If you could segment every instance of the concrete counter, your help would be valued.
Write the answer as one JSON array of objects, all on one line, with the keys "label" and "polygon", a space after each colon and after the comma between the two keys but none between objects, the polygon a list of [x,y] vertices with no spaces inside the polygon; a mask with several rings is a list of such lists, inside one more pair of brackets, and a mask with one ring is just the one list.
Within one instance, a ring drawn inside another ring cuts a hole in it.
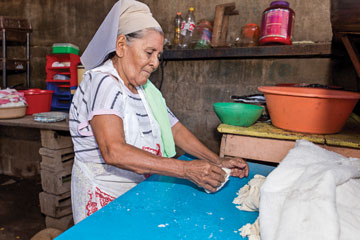
[{"label": "concrete counter", "polygon": [[39,174],[40,170],[41,155],[39,153],[39,149],[44,146],[53,149],[57,149],[71,147],[72,145],[69,129],[68,122],[64,121],[52,123],[45,123],[34,121],[33,116],[28,115],[22,118],[12,119],[0,119],[0,174],[5,174],[10,176],[25,177],[31,177]]},{"label": "concrete counter", "polygon": [[34,117],[30,115],[26,115],[26,116],[22,118],[12,119],[0,119],[0,126],[24,127],[28,128],[45,129],[52,130],[69,131],[69,125],[67,121],[64,121],[52,123],[46,123],[34,121]]}]

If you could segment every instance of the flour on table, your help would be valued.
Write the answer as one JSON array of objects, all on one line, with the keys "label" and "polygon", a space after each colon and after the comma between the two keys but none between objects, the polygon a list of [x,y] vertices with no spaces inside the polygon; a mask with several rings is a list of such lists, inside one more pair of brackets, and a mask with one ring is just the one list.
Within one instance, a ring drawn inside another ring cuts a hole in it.
[{"label": "flour on table", "polygon": [[241,237],[248,237],[248,240],[260,240],[259,222],[259,216],[253,224],[248,223],[239,229]]},{"label": "flour on table", "polygon": [[244,185],[237,193],[238,196],[233,200],[233,203],[237,205],[236,207],[241,210],[250,211],[258,211],[259,209],[260,195],[260,189],[262,185],[265,181],[266,179],[267,178],[261,175],[257,174],[247,183],[249,184]]},{"label": "flour on table", "polygon": [[164,224],[159,224],[158,226],[159,228],[163,228],[169,225],[168,223]]}]

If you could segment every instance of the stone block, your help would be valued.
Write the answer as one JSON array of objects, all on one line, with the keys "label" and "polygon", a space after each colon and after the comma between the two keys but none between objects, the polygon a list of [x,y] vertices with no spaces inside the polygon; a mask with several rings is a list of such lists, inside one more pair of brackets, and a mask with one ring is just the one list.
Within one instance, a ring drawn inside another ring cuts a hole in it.
[{"label": "stone block", "polygon": [[42,189],[48,193],[54,194],[57,195],[63,194],[71,190],[71,173],[72,167],[67,167],[69,168],[56,172],[49,171],[45,169],[41,169],[41,177]]},{"label": "stone block", "polygon": [[69,132],[61,131],[45,130],[41,130],[41,142],[43,147],[50,149],[54,149],[54,150],[71,147],[73,146],[72,140]]},{"label": "stone block", "polygon": [[45,169],[49,171],[55,172],[64,170],[69,168],[73,165],[74,159],[74,152],[73,147],[68,147],[70,148],[65,148],[57,150],[54,150],[46,148],[40,148],[39,152],[42,157],[41,168],[41,169]]},{"label": "stone block", "polygon": [[73,217],[71,213],[70,215],[64,216],[59,218],[55,218],[48,216],[45,217],[45,223],[47,228],[53,228],[65,231],[74,225]]},{"label": "stone block", "polygon": [[40,206],[41,212],[46,215],[54,218],[58,218],[66,216],[72,213],[71,200],[70,196],[70,192],[67,192],[61,195],[55,195],[44,192],[40,192],[39,194]]}]

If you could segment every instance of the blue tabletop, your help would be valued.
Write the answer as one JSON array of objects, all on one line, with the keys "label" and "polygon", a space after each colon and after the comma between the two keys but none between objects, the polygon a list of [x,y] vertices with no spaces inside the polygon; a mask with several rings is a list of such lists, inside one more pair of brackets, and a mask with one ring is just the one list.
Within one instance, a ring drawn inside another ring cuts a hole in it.
[{"label": "blue tabletop", "polygon": [[[249,163],[250,171],[248,178],[242,179],[231,177],[224,187],[216,193],[208,194],[189,181],[166,176],[154,175],[141,183],[106,206],[60,235],[56,240],[103,239],[192,239],[241,239],[238,229],[248,223],[253,223],[258,216],[258,212],[239,211],[232,202],[240,188],[247,183],[256,174],[267,176],[275,167],[253,163]],[[183,155],[178,159],[191,160],[191,156]]]}]

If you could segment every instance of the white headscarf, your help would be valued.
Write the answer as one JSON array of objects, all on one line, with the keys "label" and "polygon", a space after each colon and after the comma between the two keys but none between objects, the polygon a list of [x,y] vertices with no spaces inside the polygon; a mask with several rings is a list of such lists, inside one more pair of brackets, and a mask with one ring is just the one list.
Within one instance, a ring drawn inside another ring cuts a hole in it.
[{"label": "white headscarf", "polygon": [[149,8],[146,4],[133,0],[119,0],[112,8],[102,23],[85,50],[81,57],[81,61],[87,71],[88,70],[94,68],[103,63],[108,54],[115,51],[116,41],[118,34],[124,34],[124,35],[148,28],[161,28],[158,22],[153,18]]}]

